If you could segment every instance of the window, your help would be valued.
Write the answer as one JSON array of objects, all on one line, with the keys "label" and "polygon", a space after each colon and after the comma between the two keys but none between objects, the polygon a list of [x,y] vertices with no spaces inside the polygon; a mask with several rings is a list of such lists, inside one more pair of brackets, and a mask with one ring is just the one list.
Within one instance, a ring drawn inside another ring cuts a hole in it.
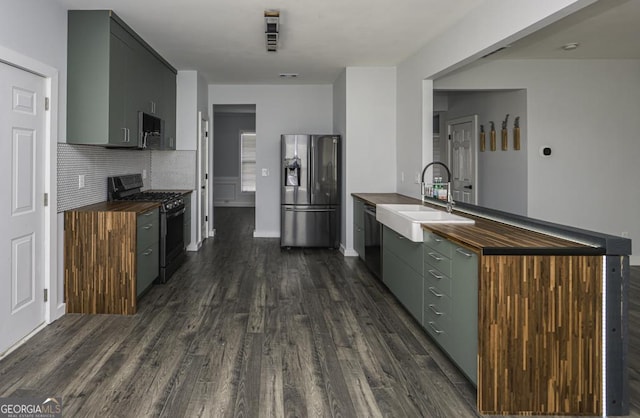
[{"label": "window", "polygon": [[256,188],[256,136],[255,132],[241,132],[240,138],[241,148],[240,156],[241,174],[241,192],[255,192]]}]

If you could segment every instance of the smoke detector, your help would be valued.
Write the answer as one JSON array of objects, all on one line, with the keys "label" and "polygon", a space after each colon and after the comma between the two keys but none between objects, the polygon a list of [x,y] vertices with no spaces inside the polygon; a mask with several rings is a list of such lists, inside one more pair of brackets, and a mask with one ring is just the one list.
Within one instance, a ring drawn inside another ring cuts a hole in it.
[{"label": "smoke detector", "polygon": [[266,48],[268,52],[276,52],[278,43],[279,31],[279,20],[280,14],[278,10],[265,10],[264,15],[266,28],[265,30],[266,44]]}]

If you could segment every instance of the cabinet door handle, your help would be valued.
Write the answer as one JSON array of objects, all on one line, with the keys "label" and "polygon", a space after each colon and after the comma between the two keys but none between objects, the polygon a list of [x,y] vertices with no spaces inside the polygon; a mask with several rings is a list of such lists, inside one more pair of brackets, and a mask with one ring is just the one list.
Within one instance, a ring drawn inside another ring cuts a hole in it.
[{"label": "cabinet door handle", "polygon": [[435,305],[431,304],[430,303],[429,308],[434,314],[435,314],[439,316],[442,315],[442,312],[440,312],[437,310]]},{"label": "cabinet door handle", "polygon": [[145,256],[149,256],[153,251],[153,249],[149,249],[147,250],[142,254]]},{"label": "cabinet door handle", "polygon": [[148,230],[152,228],[153,226],[153,224],[147,224],[147,225],[143,227],[143,229]]},{"label": "cabinet door handle", "polygon": [[471,256],[473,255],[465,251],[460,248],[456,248],[456,252],[460,254],[469,258],[473,257]]},{"label": "cabinet door handle", "polygon": [[437,261],[442,261],[442,258],[437,255],[436,253],[430,252],[429,251],[428,255]]},{"label": "cabinet door handle", "polygon": [[122,142],[127,142],[127,128],[121,128],[123,132]]},{"label": "cabinet door handle", "polygon": [[433,322],[428,322],[429,325],[436,334],[440,334],[444,332],[443,331],[436,328]]},{"label": "cabinet door handle", "polygon": [[439,298],[443,296],[443,294],[437,293],[434,287],[430,287],[428,288],[431,293],[435,296]]},{"label": "cabinet door handle", "polygon": [[434,270],[428,270],[429,274],[433,276],[435,278],[439,280],[444,278],[444,276],[438,274],[438,272]]}]

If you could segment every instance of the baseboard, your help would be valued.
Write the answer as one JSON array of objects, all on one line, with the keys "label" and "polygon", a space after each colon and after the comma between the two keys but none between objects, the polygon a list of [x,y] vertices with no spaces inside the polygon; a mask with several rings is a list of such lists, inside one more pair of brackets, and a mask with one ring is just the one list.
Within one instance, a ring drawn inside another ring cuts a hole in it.
[{"label": "baseboard", "polygon": [[192,252],[198,252],[201,247],[201,241],[200,243],[194,244],[189,244],[186,249],[187,251]]},{"label": "baseboard", "polygon": [[254,238],[280,238],[280,231],[262,231],[254,230],[253,235]]},{"label": "baseboard", "polygon": [[229,202],[215,201],[214,202],[214,207],[255,207],[255,202],[230,201]]},{"label": "baseboard", "polygon": [[346,257],[358,257],[358,253],[353,249],[346,249],[342,243],[340,246],[340,252]]},{"label": "baseboard", "polygon": [[21,346],[31,338],[47,326],[47,323],[43,323],[35,329],[26,336],[21,339],[13,345],[7,349],[8,350],[0,354],[0,360],[4,359],[7,356],[17,349]]},{"label": "baseboard", "polygon": [[633,255],[629,257],[630,265],[633,266],[640,266],[640,256],[633,256]]}]

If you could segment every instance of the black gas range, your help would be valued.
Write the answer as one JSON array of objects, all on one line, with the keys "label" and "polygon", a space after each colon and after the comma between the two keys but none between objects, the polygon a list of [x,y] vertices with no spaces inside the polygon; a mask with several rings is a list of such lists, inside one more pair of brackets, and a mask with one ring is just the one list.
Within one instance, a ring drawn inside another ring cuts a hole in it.
[{"label": "black gas range", "polygon": [[185,208],[183,192],[142,190],[143,183],[141,174],[132,174],[108,177],[108,201],[119,200],[151,201],[160,203],[160,274],[157,281],[164,284],[184,261],[186,256],[186,251],[184,239],[184,218]]}]

